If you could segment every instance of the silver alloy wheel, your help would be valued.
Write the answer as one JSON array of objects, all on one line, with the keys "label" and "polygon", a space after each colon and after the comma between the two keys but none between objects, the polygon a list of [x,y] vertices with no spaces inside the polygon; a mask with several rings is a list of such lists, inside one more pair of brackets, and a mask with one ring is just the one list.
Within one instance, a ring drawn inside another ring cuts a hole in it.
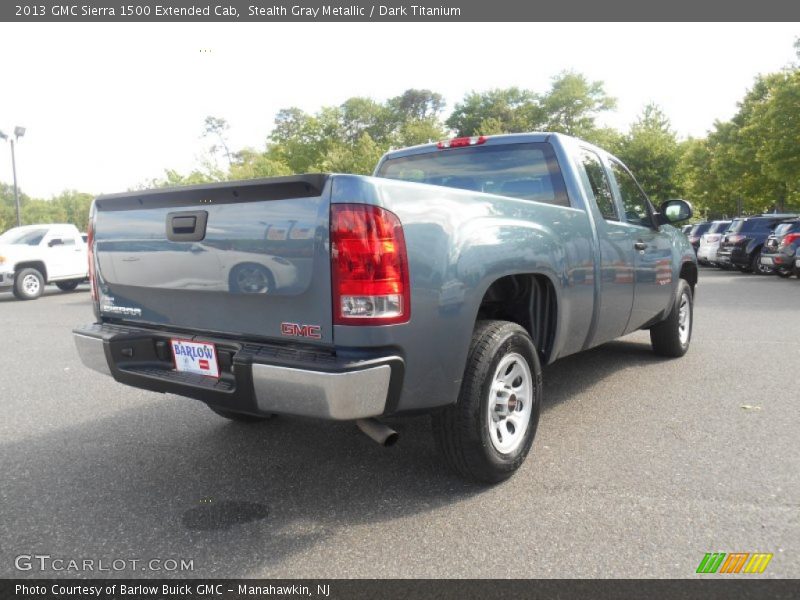
[{"label": "silver alloy wheel", "polygon": [[22,287],[26,295],[30,296],[34,296],[39,293],[40,287],[40,281],[36,276],[32,274],[27,274],[23,279],[22,283]]},{"label": "silver alloy wheel", "polygon": [[681,296],[679,305],[678,328],[679,338],[681,345],[686,345],[688,341],[691,327],[691,314],[690,303],[688,294],[685,291]]},{"label": "silver alloy wheel", "polygon": [[524,357],[517,353],[508,353],[500,362],[495,370],[487,406],[487,422],[493,447],[501,454],[511,454],[522,444],[529,426],[533,403],[533,383],[530,368]]}]

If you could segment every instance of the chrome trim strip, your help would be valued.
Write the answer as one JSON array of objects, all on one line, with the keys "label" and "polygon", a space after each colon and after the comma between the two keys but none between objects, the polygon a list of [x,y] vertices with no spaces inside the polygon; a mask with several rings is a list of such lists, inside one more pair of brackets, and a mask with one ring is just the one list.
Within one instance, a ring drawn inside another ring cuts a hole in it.
[{"label": "chrome trim strip", "polygon": [[90,369],[105,375],[111,376],[111,372],[108,365],[104,349],[104,341],[100,338],[92,337],[84,335],[78,333],[74,333],[74,339],[78,354],[84,365]]},{"label": "chrome trim strip", "polygon": [[384,413],[391,375],[391,366],[384,364],[359,370],[340,373],[329,373],[254,363],[252,367],[252,376],[257,405],[261,411],[338,420],[348,420],[378,416]]}]

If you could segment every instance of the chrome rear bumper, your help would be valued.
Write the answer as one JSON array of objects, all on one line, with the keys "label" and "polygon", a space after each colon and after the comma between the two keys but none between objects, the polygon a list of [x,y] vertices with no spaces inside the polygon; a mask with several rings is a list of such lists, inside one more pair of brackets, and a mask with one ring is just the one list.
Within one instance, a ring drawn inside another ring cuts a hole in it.
[{"label": "chrome rear bumper", "polygon": [[[336,420],[353,420],[383,415],[386,411],[393,377],[402,377],[402,360],[394,355],[336,365],[326,370],[271,364],[260,362],[261,358],[253,358],[244,363],[236,362],[231,370],[236,374],[218,382],[209,378],[175,371],[168,362],[154,368],[152,357],[143,360],[141,367],[131,361],[114,365],[109,343],[122,343],[103,326],[94,325],[93,328],[80,328],[74,331],[75,344],[81,360],[86,367],[129,385],[155,391],[172,393],[197,398],[217,407],[254,414],[277,413]],[[141,343],[142,332],[138,331],[135,338]],[[154,334],[153,343],[160,337]]]}]

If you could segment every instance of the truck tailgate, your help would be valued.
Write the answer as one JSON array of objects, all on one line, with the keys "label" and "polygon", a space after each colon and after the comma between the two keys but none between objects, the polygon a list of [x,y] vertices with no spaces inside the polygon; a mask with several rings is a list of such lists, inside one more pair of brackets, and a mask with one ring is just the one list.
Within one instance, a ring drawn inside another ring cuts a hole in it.
[{"label": "truck tailgate", "polygon": [[94,237],[100,316],[105,320],[165,326],[174,329],[257,338],[290,339],[321,345],[332,345],[329,237],[329,194],[325,192],[328,175],[301,176],[146,191],[99,197],[95,203],[95,230]]}]

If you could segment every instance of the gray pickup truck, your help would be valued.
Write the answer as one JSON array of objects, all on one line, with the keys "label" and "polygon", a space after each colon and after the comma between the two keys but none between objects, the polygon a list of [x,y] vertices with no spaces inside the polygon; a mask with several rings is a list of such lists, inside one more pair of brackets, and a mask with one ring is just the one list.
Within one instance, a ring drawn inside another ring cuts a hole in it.
[{"label": "gray pickup truck", "polygon": [[692,302],[698,274],[693,248],[672,224],[690,218],[692,208],[683,200],[668,200],[656,210],[626,167],[613,156],[581,140],[558,134],[537,133],[456,139],[389,152],[377,166],[373,177],[336,174],[317,174],[123,193],[96,198],[91,215],[90,266],[95,322],[73,331],[78,350],[85,365],[130,386],[199,399],[221,416],[238,421],[260,421],[276,413],[356,422],[375,441],[388,445],[398,437],[379,417],[431,412],[436,442],[447,463],[465,478],[494,483],[509,477],[527,456],[536,431],[542,399],[542,365],[640,329],[648,329],[655,353],[678,358],[688,350],[692,328]]}]

